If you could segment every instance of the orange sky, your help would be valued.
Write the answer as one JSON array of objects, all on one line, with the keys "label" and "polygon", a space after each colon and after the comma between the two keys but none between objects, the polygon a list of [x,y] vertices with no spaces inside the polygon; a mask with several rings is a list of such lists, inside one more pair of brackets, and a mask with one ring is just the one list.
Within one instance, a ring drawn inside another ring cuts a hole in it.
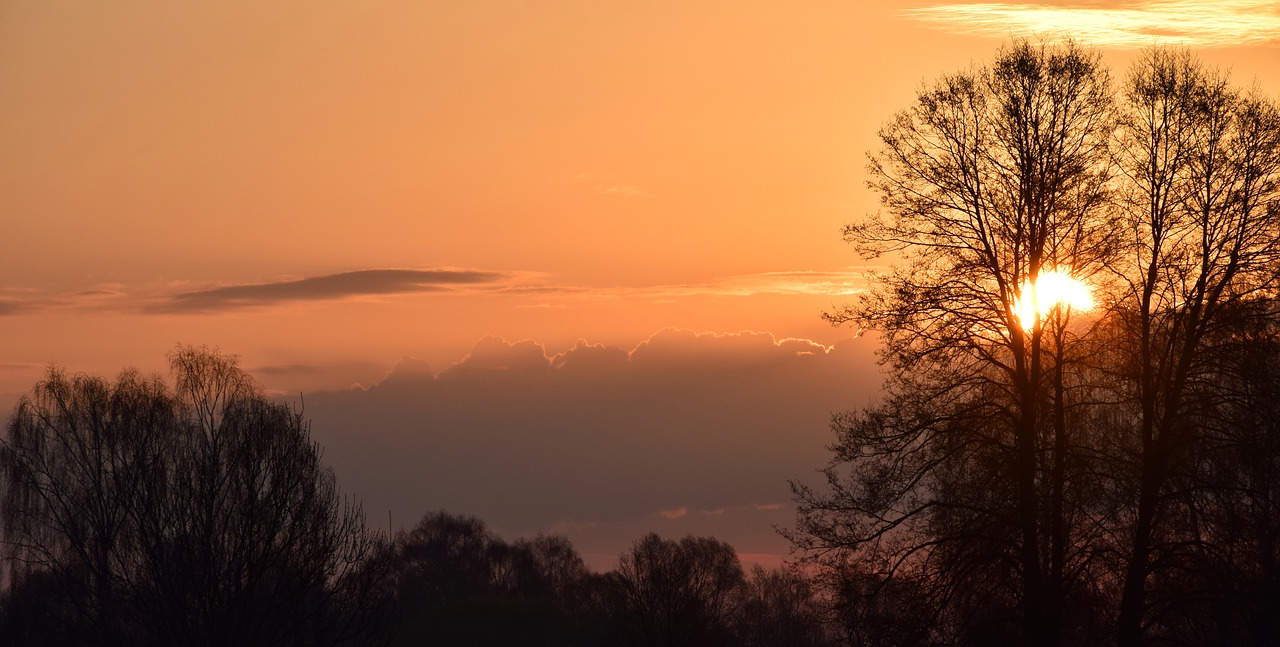
[{"label": "orange sky", "polygon": [[[835,342],[843,333],[824,329],[816,313],[840,302],[857,279],[857,260],[839,241],[838,227],[876,207],[863,185],[862,164],[880,122],[908,103],[919,81],[990,56],[1002,37],[1019,29],[1017,5],[951,5],[958,18],[929,3],[625,2],[223,2],[215,3],[18,1],[0,5],[0,210],[5,220],[0,266],[0,391],[22,390],[48,361],[105,372],[128,362],[157,367],[166,349],[178,341],[218,344],[256,365],[304,364],[325,369],[278,380],[284,390],[371,379],[372,366],[345,376],[359,362],[385,367],[404,354],[448,365],[483,334],[536,338],[561,349],[580,337],[632,345],[665,325],[723,331],[753,329]],[[332,295],[185,314],[151,307],[174,294],[231,285],[287,281],[374,268],[471,269],[502,273],[498,280],[464,291]],[[1230,61],[1238,78],[1259,77],[1268,89],[1280,87],[1274,13],[1255,2],[1124,3],[1130,14],[1094,17],[1110,27],[1145,5],[1185,14],[1196,6],[1237,8],[1266,38],[1250,47],[1206,50],[1206,59]],[[767,273],[822,272],[813,282],[801,273],[776,282]],[[1042,7],[1028,19],[1066,24]],[[1106,44],[1115,34],[1086,32],[1081,37]],[[1077,19],[1107,3],[1080,3]],[[1227,31],[1228,42],[1255,36]]]},{"label": "orange sky", "polygon": [[0,6],[0,393],[8,403],[50,363],[108,375],[127,364],[158,371],[175,342],[216,345],[240,355],[269,388],[288,393],[375,383],[404,355],[425,359],[437,372],[458,361],[484,336],[536,340],[553,356],[583,338],[629,350],[667,326],[719,333],[754,330],[833,345],[851,333],[828,328],[817,316],[859,289],[863,266],[840,241],[839,227],[877,207],[864,183],[863,165],[880,123],[910,102],[921,81],[989,58],[1010,34],[1070,32],[1101,47],[1118,77],[1135,48],[1163,39],[1193,45],[1209,63],[1230,65],[1241,83],[1256,78],[1273,97],[1280,91],[1280,7],[1258,0],[1010,3],[555,0],[551,1],[300,0],[211,2],[8,0]]}]

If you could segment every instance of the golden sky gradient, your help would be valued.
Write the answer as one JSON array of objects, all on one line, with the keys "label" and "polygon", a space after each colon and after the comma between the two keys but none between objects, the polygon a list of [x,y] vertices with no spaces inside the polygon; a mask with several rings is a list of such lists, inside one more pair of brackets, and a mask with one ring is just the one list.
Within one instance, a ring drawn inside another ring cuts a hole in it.
[{"label": "golden sky gradient", "polygon": [[[369,380],[372,366],[345,376],[360,361],[386,368],[402,354],[448,365],[485,334],[535,338],[562,349],[580,337],[631,346],[666,325],[720,331],[755,329],[832,343],[848,333],[826,330],[816,316],[855,290],[861,268],[839,239],[838,226],[876,207],[863,183],[862,164],[880,122],[908,102],[920,81],[985,58],[1010,34],[1070,31],[1123,63],[1127,49],[1164,39],[1206,47],[1205,59],[1232,63],[1237,76],[1280,88],[1276,5],[1254,1],[1074,3],[478,2],[55,2],[11,1],[0,7],[0,205],[6,223],[0,259],[0,391],[22,390],[48,361],[105,372],[128,362],[151,367],[175,341],[217,344],[244,355],[250,365],[308,365],[310,377],[276,375],[284,391]],[[388,283],[369,269],[481,273],[484,279],[458,284],[442,275],[415,283]],[[279,288],[248,299],[198,299],[183,295],[271,283]]]},{"label": "golden sky gradient", "polygon": [[[829,328],[818,316],[860,290],[865,267],[840,240],[840,226],[878,208],[862,169],[881,122],[909,104],[922,81],[986,60],[1010,35],[1071,36],[1100,47],[1118,78],[1136,49],[1165,41],[1192,46],[1207,63],[1230,66],[1238,83],[1256,79],[1270,96],[1280,92],[1280,4],[1249,0],[999,3],[883,2],[395,0],[226,0],[215,2],[8,0],[0,6],[0,398],[7,407],[52,361],[73,370],[112,374],[125,364],[158,371],[175,342],[210,344],[235,353],[272,390],[287,393],[375,384],[405,355],[425,360],[437,373],[462,360],[481,338],[530,339],[552,359],[584,339],[628,352],[667,327],[711,333],[758,331],[831,349],[853,333]],[[813,438],[813,468],[823,459],[821,427]],[[743,500],[704,505],[775,505],[777,500]],[[676,511],[683,502],[652,502]]]}]

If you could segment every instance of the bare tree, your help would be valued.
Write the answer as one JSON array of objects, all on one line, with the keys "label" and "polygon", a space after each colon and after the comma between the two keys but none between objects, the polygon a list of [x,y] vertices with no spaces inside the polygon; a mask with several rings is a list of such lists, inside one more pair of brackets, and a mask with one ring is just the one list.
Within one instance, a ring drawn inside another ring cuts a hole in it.
[{"label": "bare tree", "polygon": [[621,644],[656,647],[663,646],[726,645],[733,641],[731,624],[740,603],[744,576],[737,555],[729,544],[710,538],[689,536],[677,541],[664,539],[651,532],[633,544],[631,550],[621,556],[618,566],[610,575],[613,597],[610,612],[610,622]]},{"label": "bare tree", "polygon": [[[1152,49],[1137,62],[1115,102],[1096,59],[1069,44],[1055,48],[1019,42],[1001,51],[993,66],[942,78],[885,127],[870,171],[889,216],[848,227],[845,235],[865,256],[900,252],[905,265],[878,279],[869,297],[828,317],[882,331],[891,374],[884,404],[836,418],[837,441],[824,492],[795,484],[801,519],[792,539],[810,560],[826,565],[833,588],[856,580],[867,610],[873,597],[917,590],[939,631],[926,641],[1059,643],[1064,637],[1136,645],[1146,637],[1232,642],[1231,636],[1271,636],[1276,628],[1241,616],[1238,609],[1258,608],[1274,578],[1248,574],[1273,568],[1267,525],[1250,509],[1271,509],[1274,439],[1257,412],[1271,410],[1270,374],[1249,357],[1269,352],[1277,321],[1276,291],[1280,268],[1280,108],[1256,89],[1244,93],[1182,50]],[[1090,283],[1104,308],[1083,318],[1071,308],[1022,308],[1047,272],[1064,272]],[[1247,601],[1237,592],[1261,591]]]},{"label": "bare tree", "polygon": [[739,608],[735,627],[741,644],[745,647],[769,647],[780,645],[795,647],[819,647],[831,644],[824,620],[824,613],[818,592],[811,581],[799,571],[783,568],[767,570],[757,564],[752,569],[743,589],[743,600]]},{"label": "bare tree", "polygon": [[36,384],[32,395],[22,398],[8,427],[8,436],[0,450],[0,465],[4,473],[3,509],[4,549],[10,589],[21,587],[32,578],[52,579],[60,601],[74,610],[75,625],[95,633],[102,645],[126,642],[126,622],[136,611],[127,605],[126,593],[135,580],[139,557],[129,549],[137,534],[135,521],[149,479],[174,443],[176,420],[173,399],[159,379],[146,379],[131,371],[123,372],[113,385],[98,377],[69,376],[53,368],[44,380]]},{"label": "bare tree", "polygon": [[1230,338],[1222,332],[1243,317],[1273,315],[1267,307],[1257,307],[1276,285],[1280,246],[1280,110],[1256,90],[1245,95],[1231,88],[1226,75],[1206,69],[1185,51],[1152,49],[1134,67],[1128,81],[1118,166],[1126,177],[1125,225],[1131,241],[1115,269],[1126,290],[1114,309],[1125,340],[1120,367],[1135,410],[1131,450],[1137,479],[1118,633],[1122,645],[1139,645],[1146,620],[1147,582],[1161,536],[1172,546],[1185,538],[1166,535],[1160,524],[1174,517],[1177,483],[1194,467],[1192,452],[1204,427],[1194,424],[1196,410],[1214,395],[1218,343]]},{"label": "bare tree", "polygon": [[945,613],[958,589],[946,586],[977,567],[1017,604],[1022,637],[1030,645],[1056,644],[1061,637],[1065,596],[1084,578],[1075,502],[1066,496],[1082,471],[1071,421],[1079,336],[1071,308],[1025,308],[1042,276],[1054,273],[1086,280],[1096,275],[1112,252],[1106,209],[1110,168],[1107,151],[1113,125],[1109,78],[1098,57],[1069,42],[1055,46],[1019,41],[1000,51],[993,65],[946,76],[920,91],[914,106],[897,114],[879,133],[883,146],[868,167],[888,215],[846,227],[846,238],[867,258],[897,252],[905,263],[875,280],[872,292],[856,304],[827,316],[835,324],[850,322],[884,333],[883,361],[892,368],[887,405],[840,421],[836,458],[828,471],[829,494],[797,485],[801,519],[797,545],[814,557],[860,558],[870,572],[889,578],[909,574],[936,579],[940,587],[938,614]]},{"label": "bare tree", "polygon": [[556,645],[595,645],[595,609],[589,606],[585,583],[590,576],[582,559],[565,537],[543,536],[509,543],[491,533],[480,519],[441,512],[429,513],[411,530],[397,537],[392,575],[399,600],[401,618],[394,644],[481,645],[539,644]]},{"label": "bare tree", "polygon": [[182,346],[170,357],[178,388],[172,394],[158,378],[146,380],[126,371],[115,384],[88,377],[67,378],[56,369],[19,405],[3,447],[5,551],[12,587],[39,573],[52,575],[88,630],[81,638],[90,643],[221,645],[286,644],[335,645],[375,642],[383,629],[384,539],[365,528],[359,506],[340,496],[301,415],[266,399],[230,356]]}]

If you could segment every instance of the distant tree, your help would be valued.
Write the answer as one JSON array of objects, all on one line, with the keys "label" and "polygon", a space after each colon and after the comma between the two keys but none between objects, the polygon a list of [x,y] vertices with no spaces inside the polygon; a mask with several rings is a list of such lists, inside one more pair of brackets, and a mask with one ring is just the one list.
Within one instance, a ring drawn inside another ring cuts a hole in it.
[{"label": "distant tree", "polygon": [[819,647],[831,644],[824,623],[824,610],[817,591],[808,578],[795,570],[783,569],[767,570],[756,564],[744,586],[734,630],[742,647],[770,647],[782,645],[793,647]]},{"label": "distant tree", "polygon": [[425,515],[415,528],[396,537],[392,574],[401,616],[394,644],[401,645],[433,644],[438,645],[590,645],[596,628],[586,592],[587,568],[570,543],[562,537],[541,537],[509,543],[493,535],[479,518],[436,512]]},{"label": "distant tree", "polygon": [[385,628],[385,541],[365,528],[359,506],[341,497],[300,414],[268,400],[237,366],[235,358],[201,348],[179,347],[170,357],[178,388],[172,392],[157,378],[146,379],[126,370],[113,385],[100,378],[66,375],[55,369],[17,406],[0,453],[8,600],[37,586],[57,590],[57,603],[75,619],[68,627],[50,627],[75,644],[337,645],[377,643]]},{"label": "distant tree", "polygon": [[494,589],[492,556],[494,540],[481,520],[475,517],[457,516],[442,512],[428,513],[416,527],[406,533],[402,532],[396,539],[395,577],[403,602],[410,605],[432,605],[454,600],[475,597],[489,593]]},{"label": "distant tree", "polygon": [[690,536],[680,540],[665,540],[651,532],[633,544],[631,550],[622,555],[616,569],[610,574],[609,623],[612,637],[618,644],[651,647],[704,646],[729,645],[735,642],[732,624],[741,604],[744,576],[738,557],[730,545],[716,539]]},{"label": "distant tree", "polygon": [[520,589],[528,591],[542,591],[568,604],[577,606],[583,603],[581,586],[589,572],[583,560],[567,538],[557,535],[540,535],[532,539],[520,539],[513,546],[513,552],[521,557],[523,569],[518,580]]}]

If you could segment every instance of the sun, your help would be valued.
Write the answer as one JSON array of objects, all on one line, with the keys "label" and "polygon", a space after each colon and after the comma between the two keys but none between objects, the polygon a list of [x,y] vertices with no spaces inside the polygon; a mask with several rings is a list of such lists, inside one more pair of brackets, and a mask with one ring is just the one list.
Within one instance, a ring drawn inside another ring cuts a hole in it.
[{"label": "sun", "polygon": [[1064,307],[1078,311],[1086,311],[1092,308],[1094,303],[1088,286],[1064,272],[1056,270],[1040,271],[1035,284],[1025,280],[1020,289],[1020,297],[1014,299],[1012,304],[1014,313],[1025,330],[1031,330],[1037,321],[1037,314],[1041,319],[1055,308]]}]

